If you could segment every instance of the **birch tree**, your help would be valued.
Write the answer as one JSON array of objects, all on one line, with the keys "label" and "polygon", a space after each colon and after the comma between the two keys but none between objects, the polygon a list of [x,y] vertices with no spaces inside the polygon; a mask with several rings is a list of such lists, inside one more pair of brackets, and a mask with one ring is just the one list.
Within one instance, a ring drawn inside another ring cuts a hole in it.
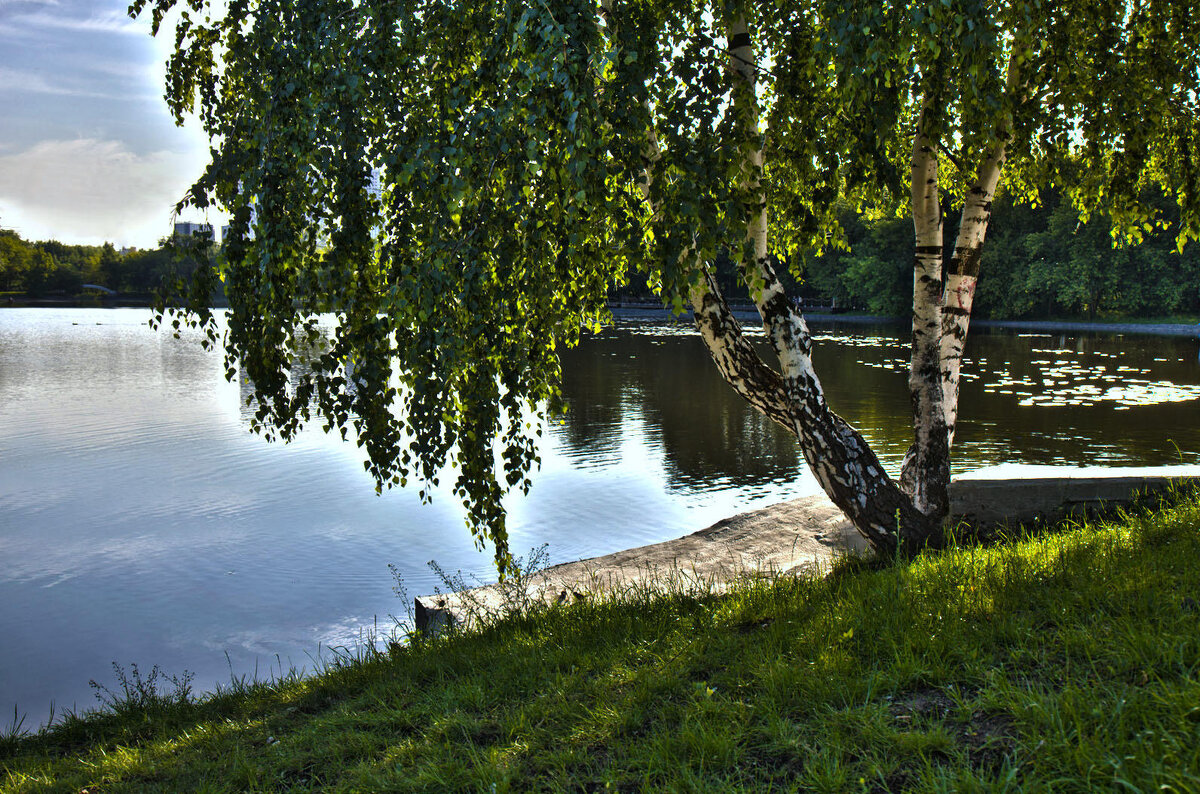
[{"label": "birch tree", "polygon": [[[942,543],[963,354],[993,198],[1002,187],[1028,202],[1050,187],[1067,193],[1081,216],[1103,210],[1127,238],[1160,222],[1144,198],[1155,190],[1179,204],[1178,243],[1200,234],[1197,166],[1200,18],[1184,0],[1151,3],[948,0],[910,4],[475,0],[235,0],[215,6],[202,0],[135,0],[129,12],[151,14],[155,30],[174,12],[176,48],[167,69],[166,99],[178,122],[195,113],[212,139],[212,162],[180,204],[226,209],[233,219],[222,263],[199,270],[180,321],[215,329],[203,299],[222,278],[231,307],[224,343],[229,371],[251,379],[258,431],[289,438],[308,421],[355,437],[380,488],[419,480],[423,494],[449,472],[476,539],[493,541],[502,573],[508,557],[502,494],[529,486],[540,419],[559,408],[560,351],[606,320],[605,294],[631,278],[645,278],[669,308],[690,313],[720,373],[745,400],[795,435],[820,486],[879,551],[890,553]],[[914,226],[912,358],[913,444],[897,477],[891,476],[862,436],[827,405],[814,362],[809,328],[778,276],[813,253],[843,244],[836,211],[847,204],[877,213],[911,213]],[[762,357],[732,313],[711,265],[722,251],[739,262],[740,286],[757,308],[771,353]],[[325,312],[337,318],[331,331],[317,325]]]}]

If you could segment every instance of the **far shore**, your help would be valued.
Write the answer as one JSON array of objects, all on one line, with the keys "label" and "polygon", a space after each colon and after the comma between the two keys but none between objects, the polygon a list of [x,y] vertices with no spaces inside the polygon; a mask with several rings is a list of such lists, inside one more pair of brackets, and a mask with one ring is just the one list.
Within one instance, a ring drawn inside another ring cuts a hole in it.
[{"label": "far shore", "polygon": [[[1077,333],[1132,334],[1185,337],[1200,337],[1200,324],[1173,323],[1103,322],[1059,321],[1046,319],[1024,320],[971,319],[971,326],[975,328],[993,328],[1040,332]],[[817,312],[803,314],[807,322],[814,325],[908,325],[910,318],[881,315]],[[615,317],[627,319],[669,319],[675,317],[670,310],[649,304],[615,303],[609,306]],[[757,312],[752,306],[732,306],[732,313],[740,320],[759,320]]]},{"label": "far shore", "polygon": [[[975,328],[993,328],[1023,331],[1080,334],[1090,333],[1143,335],[1200,338],[1200,323],[1101,322],[1061,321],[1047,319],[1013,320],[972,319],[971,326]],[[92,297],[76,298],[57,297],[35,298],[11,298],[0,301],[0,308],[147,308],[153,305],[153,297],[144,295],[119,296],[101,299]],[[856,325],[907,325],[910,318],[883,315],[831,313],[825,307],[803,314],[807,322],[817,326]],[[624,319],[668,320],[679,318],[668,309],[650,303],[612,302],[609,307],[614,317]],[[730,311],[741,321],[758,321],[756,309],[747,305],[734,305]]]}]

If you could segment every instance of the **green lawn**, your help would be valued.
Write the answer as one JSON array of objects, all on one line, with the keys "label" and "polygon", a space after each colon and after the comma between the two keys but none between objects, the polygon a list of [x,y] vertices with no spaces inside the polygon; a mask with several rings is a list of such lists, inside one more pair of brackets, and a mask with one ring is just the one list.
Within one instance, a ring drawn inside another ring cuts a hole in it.
[{"label": "green lawn", "polygon": [[478,633],[426,641],[334,665],[319,677],[243,685],[197,701],[130,680],[130,696],[107,713],[73,717],[40,735],[0,741],[0,791],[527,791],[531,790],[830,791],[1200,791],[1200,497],[1193,493],[1153,512],[1104,524],[1060,528],[987,548],[965,547],[896,564],[843,563],[827,578],[747,582],[728,595],[632,595],[626,603],[582,603],[503,621]]}]

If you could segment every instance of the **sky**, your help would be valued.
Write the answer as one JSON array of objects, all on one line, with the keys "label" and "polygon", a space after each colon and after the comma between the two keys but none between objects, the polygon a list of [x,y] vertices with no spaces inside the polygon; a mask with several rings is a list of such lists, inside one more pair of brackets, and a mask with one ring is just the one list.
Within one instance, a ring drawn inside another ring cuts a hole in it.
[{"label": "sky", "polygon": [[[196,121],[176,128],[162,98],[162,77],[173,40],[173,27],[165,26],[158,39],[149,36],[149,17],[130,20],[126,13],[128,0],[0,0],[0,228],[14,230],[27,240],[56,239],[67,243],[151,247],[171,230],[173,207],[207,163],[208,147]],[[207,220],[220,225],[223,216],[202,217],[194,211],[178,220]]]}]

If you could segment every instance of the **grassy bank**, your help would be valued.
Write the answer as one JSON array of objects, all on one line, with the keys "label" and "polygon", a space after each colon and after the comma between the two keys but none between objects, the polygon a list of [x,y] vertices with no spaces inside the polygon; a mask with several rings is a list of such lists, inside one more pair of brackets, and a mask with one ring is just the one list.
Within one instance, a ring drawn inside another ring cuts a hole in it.
[{"label": "grassy bank", "polygon": [[1193,494],[1171,507],[1105,524],[1077,526],[987,548],[963,548],[895,565],[842,564],[829,578],[746,583],[727,596],[641,596],[626,604],[579,603],[533,616],[510,618],[477,634],[433,640],[333,666],[319,677],[260,685],[244,683],[199,701],[131,679],[129,693],[107,713],[69,718],[47,733],[0,742],[0,791],[485,790],[641,790],[989,791],[1200,790],[1200,498]]}]

